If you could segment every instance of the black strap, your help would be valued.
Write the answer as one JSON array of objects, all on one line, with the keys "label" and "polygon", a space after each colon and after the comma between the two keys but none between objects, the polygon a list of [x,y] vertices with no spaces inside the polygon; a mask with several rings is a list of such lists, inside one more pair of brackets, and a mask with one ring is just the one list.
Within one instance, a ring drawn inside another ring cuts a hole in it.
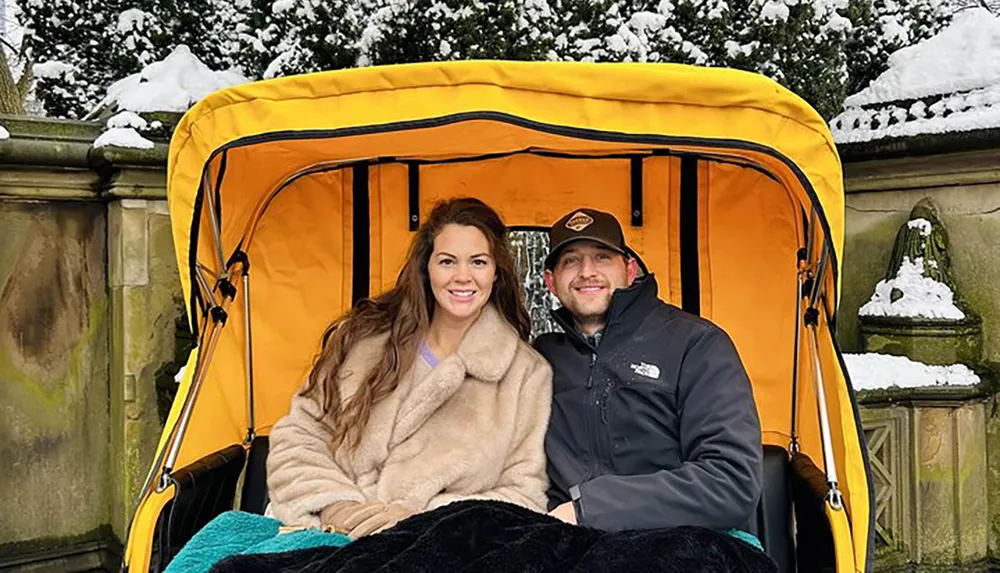
[{"label": "black strap", "polygon": [[418,229],[420,221],[419,213],[420,205],[419,189],[420,189],[420,165],[415,163],[409,163],[408,168],[409,200],[409,230],[412,232]]},{"label": "black strap", "polygon": [[630,157],[631,169],[631,225],[634,227],[641,227],[643,223],[643,157]]},{"label": "black strap", "polygon": [[696,315],[700,315],[700,289],[698,207],[698,161],[696,157],[685,156],[681,158],[680,205],[680,244],[682,300],[682,309]]},{"label": "black strap", "polygon": [[215,195],[214,206],[216,211],[215,215],[216,215],[221,237],[222,229],[222,210],[221,187],[227,167],[228,151],[227,151],[222,154],[214,191]]},{"label": "black strap", "polygon": [[370,269],[369,256],[370,249],[369,176],[369,167],[367,163],[359,163],[353,167],[353,268],[352,305],[360,300],[368,297],[370,293],[369,274]]}]

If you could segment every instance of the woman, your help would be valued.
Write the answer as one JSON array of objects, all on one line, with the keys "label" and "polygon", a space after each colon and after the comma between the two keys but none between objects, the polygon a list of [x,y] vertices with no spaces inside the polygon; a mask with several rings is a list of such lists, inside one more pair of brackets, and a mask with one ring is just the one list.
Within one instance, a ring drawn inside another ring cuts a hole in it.
[{"label": "woman", "polygon": [[267,465],[271,511],[287,525],[320,526],[358,537],[387,528],[411,515],[463,499],[503,500],[544,512],[547,482],[543,443],[551,405],[551,368],[527,343],[530,327],[503,222],[493,210],[478,199],[460,198],[438,204],[418,231],[394,288],[373,300],[366,300],[333,323],[324,335],[322,350],[304,387],[293,397],[289,414],[274,425]]}]

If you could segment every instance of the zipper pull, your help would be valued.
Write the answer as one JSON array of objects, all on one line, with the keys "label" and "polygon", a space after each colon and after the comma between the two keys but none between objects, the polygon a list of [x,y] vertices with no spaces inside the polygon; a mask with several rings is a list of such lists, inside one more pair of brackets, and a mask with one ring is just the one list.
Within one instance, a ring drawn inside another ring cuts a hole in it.
[{"label": "zipper pull", "polygon": [[592,353],[591,356],[590,367],[590,371],[588,374],[588,378],[586,383],[584,387],[588,389],[592,388],[593,382],[593,369],[596,362],[596,353]]}]

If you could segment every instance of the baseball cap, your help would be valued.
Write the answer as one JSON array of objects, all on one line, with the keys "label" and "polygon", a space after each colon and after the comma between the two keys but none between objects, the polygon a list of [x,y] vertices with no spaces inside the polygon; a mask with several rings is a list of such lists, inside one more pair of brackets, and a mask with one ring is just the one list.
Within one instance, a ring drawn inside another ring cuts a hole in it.
[{"label": "baseball cap", "polygon": [[624,255],[630,256],[630,251],[626,246],[621,226],[615,217],[609,213],[587,208],[580,208],[572,211],[558,220],[549,230],[550,251],[545,260],[545,268],[552,269],[560,252],[567,244],[580,240],[589,240],[594,241]]}]

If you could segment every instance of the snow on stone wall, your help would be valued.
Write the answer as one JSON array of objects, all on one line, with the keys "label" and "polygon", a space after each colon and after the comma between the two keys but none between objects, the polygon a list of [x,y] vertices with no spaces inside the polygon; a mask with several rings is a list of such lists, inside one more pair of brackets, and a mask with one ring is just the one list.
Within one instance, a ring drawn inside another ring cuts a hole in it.
[{"label": "snow on stone wall", "polygon": [[[858,310],[859,316],[886,316],[954,320],[964,319],[965,315],[954,303],[954,294],[949,286],[924,275],[924,258],[918,258],[913,261],[905,256],[895,278],[880,281],[875,287],[875,291],[869,301]],[[892,300],[892,294],[894,290],[903,295],[896,300]]]},{"label": "snow on stone wall", "polygon": [[905,357],[868,353],[866,354],[843,354],[844,359],[853,387],[857,391],[883,389],[892,387],[911,388],[946,386],[968,386],[978,384],[981,378],[966,366],[959,364],[945,366],[929,365],[911,360]]},{"label": "snow on stone wall", "polygon": [[1000,19],[985,8],[969,8],[956,14],[951,24],[935,36],[917,44],[900,50],[889,56],[889,69],[864,89],[846,99],[844,111],[830,122],[834,139],[839,143],[856,143],[885,138],[968,131],[1000,127]]}]

